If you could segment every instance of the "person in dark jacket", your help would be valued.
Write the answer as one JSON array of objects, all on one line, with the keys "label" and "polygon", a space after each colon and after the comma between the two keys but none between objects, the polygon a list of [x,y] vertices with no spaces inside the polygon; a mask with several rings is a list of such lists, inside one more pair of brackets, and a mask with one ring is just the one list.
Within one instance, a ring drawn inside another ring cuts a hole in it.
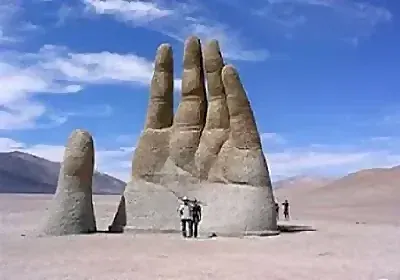
[{"label": "person in dark jacket", "polygon": [[193,217],[192,220],[192,224],[193,230],[192,230],[194,239],[195,238],[197,238],[198,234],[198,226],[201,220],[202,216],[202,210],[199,201],[196,200],[198,199],[194,199],[193,204],[192,213]]},{"label": "person in dark jacket", "polygon": [[276,219],[279,220],[279,209],[280,207],[278,202],[275,202],[275,207],[276,215]]},{"label": "person in dark jacket", "polygon": [[287,199],[283,202],[285,203],[282,203],[283,207],[283,212],[285,219],[285,220],[289,220],[289,203]]}]

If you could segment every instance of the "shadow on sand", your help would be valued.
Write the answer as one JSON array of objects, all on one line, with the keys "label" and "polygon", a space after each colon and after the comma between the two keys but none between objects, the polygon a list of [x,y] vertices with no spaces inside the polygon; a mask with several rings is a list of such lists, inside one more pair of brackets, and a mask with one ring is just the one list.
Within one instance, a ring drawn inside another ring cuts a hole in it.
[{"label": "shadow on sand", "polygon": [[[248,232],[243,236],[273,236],[281,234],[289,233],[310,232],[314,232],[318,230],[310,226],[285,224],[280,224],[277,231],[250,232]],[[180,231],[176,230],[154,230],[132,229],[125,229],[121,226],[118,231],[109,226],[109,230],[99,230],[95,233],[106,234],[120,234],[125,232],[138,233],[159,233],[170,234],[175,233],[180,234]],[[232,236],[228,235],[219,235],[215,234],[211,237],[218,237],[216,236],[225,237],[239,237],[239,235],[232,234]]]},{"label": "shadow on sand", "polygon": [[281,233],[290,233],[307,232],[313,232],[317,231],[316,229],[309,226],[299,225],[295,225],[282,224],[278,225],[278,231]]}]

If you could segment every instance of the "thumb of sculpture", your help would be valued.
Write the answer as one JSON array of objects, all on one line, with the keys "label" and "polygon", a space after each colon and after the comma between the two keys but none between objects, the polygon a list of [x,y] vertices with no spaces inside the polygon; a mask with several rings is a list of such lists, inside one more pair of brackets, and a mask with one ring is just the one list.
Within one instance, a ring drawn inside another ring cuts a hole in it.
[{"label": "thumb of sculpture", "polygon": [[42,231],[44,235],[62,235],[91,233],[96,232],[96,223],[94,213],[92,198],[92,180],[94,168],[94,146],[92,136],[87,132],[83,130],[75,130],[69,137],[59,175],[57,189],[50,206],[48,216],[44,224]]}]

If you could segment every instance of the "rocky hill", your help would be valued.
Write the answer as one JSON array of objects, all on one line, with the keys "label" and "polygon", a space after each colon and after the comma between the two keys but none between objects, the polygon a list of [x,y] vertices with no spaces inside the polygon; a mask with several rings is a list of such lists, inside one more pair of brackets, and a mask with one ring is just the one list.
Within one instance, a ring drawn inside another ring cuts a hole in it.
[{"label": "rocky hill", "polygon": [[[0,193],[54,193],[56,189],[59,171],[60,169],[60,163],[47,160],[27,153],[19,152],[9,152],[7,153],[0,153]],[[106,174],[96,172],[94,176],[93,187],[94,193],[99,194],[121,194],[125,186],[125,182]]]},{"label": "rocky hill", "polygon": [[341,178],[321,184],[315,183],[319,180],[308,180],[309,184],[304,184],[304,181],[294,181],[292,185],[289,184],[275,189],[275,196],[280,202],[287,198],[291,204],[293,217],[299,218],[324,219],[352,220],[358,222],[369,222],[400,223],[400,166],[389,168],[377,168],[361,170],[357,172],[351,173]]}]

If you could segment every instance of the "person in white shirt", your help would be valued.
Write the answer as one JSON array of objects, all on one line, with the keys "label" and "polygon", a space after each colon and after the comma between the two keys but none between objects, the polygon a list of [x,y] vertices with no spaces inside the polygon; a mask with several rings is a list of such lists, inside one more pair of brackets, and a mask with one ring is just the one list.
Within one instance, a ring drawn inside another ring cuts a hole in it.
[{"label": "person in white shirt", "polygon": [[[193,216],[192,213],[192,207],[190,203],[189,204],[189,200],[185,195],[182,199],[183,203],[179,206],[178,211],[180,216],[181,222],[182,237],[192,237],[193,234],[192,229]],[[189,233],[186,232],[189,231]]]}]

